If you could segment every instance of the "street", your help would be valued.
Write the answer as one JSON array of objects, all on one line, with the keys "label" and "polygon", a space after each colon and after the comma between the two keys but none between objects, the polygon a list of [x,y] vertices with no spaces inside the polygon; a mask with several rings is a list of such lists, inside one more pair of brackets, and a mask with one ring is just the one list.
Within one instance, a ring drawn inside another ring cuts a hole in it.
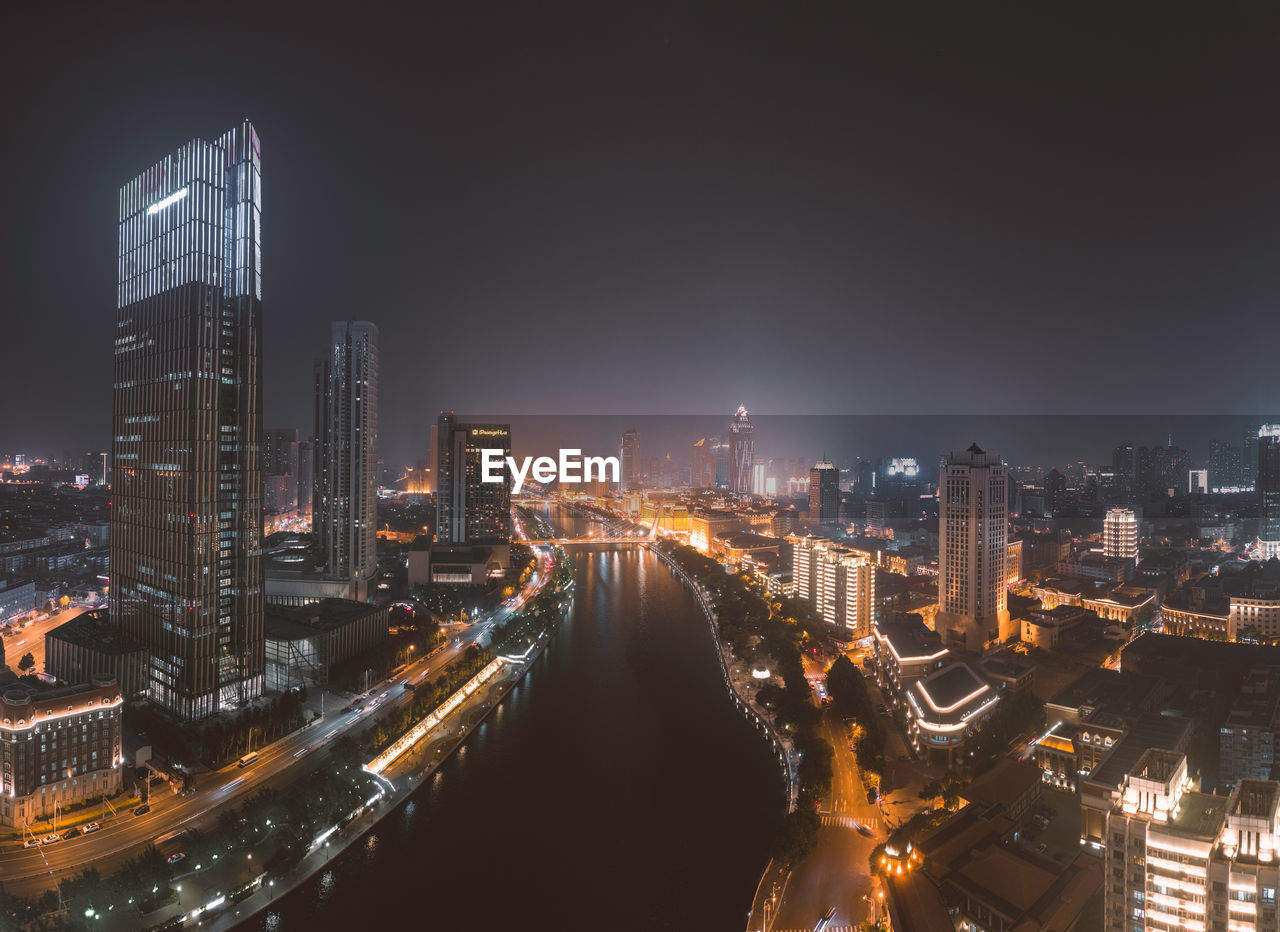
[{"label": "street", "polygon": [[19,673],[18,666],[21,657],[28,653],[32,653],[35,663],[30,672],[44,672],[45,646],[45,636],[48,632],[88,611],[93,609],[88,606],[70,606],[53,615],[47,615],[42,612],[35,614],[35,620],[27,621],[21,629],[15,624],[10,626],[10,633],[3,636],[4,657],[8,665],[15,673]]}]

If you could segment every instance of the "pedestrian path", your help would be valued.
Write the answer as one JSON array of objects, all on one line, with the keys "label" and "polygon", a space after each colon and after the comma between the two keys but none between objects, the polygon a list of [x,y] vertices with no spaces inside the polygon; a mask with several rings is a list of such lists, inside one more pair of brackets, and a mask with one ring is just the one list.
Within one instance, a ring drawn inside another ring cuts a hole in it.
[{"label": "pedestrian path", "polygon": [[[850,924],[836,922],[838,923],[829,923],[821,927],[821,932],[856,932],[856,927]],[[792,929],[774,929],[770,932],[814,932],[814,926]]]}]

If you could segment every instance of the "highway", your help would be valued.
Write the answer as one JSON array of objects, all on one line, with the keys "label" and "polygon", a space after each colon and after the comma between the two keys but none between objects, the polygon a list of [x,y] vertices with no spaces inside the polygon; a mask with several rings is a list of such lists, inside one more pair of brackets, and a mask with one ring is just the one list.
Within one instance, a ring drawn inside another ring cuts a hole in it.
[{"label": "highway", "polygon": [[[91,862],[106,875],[137,853],[135,847],[189,826],[216,811],[235,804],[264,786],[286,786],[300,779],[320,762],[317,752],[349,730],[365,726],[385,709],[409,702],[412,692],[398,685],[407,678],[413,684],[435,678],[474,642],[486,644],[491,627],[519,609],[546,580],[549,557],[543,556],[540,569],[532,574],[523,591],[493,613],[462,627],[445,629],[448,641],[427,656],[405,667],[367,692],[360,712],[343,712],[351,700],[335,697],[335,705],[321,720],[259,750],[259,759],[244,769],[234,763],[217,771],[199,776],[196,793],[186,798],[171,793],[165,785],[154,786],[150,812],[138,817],[131,812],[140,802],[123,802],[119,811],[99,819],[103,827],[95,833],[27,850],[19,840],[0,847],[0,874],[9,893],[27,894],[43,888],[49,879],[82,871]],[[50,830],[43,821],[32,833],[43,836]]]}]

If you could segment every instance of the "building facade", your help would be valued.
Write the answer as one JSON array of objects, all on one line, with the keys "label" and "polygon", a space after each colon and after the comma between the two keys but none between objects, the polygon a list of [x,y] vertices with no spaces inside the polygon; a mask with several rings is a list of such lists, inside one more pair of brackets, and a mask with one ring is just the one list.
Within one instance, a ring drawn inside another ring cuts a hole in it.
[{"label": "building facade", "polygon": [[740,405],[730,420],[728,445],[729,465],[729,491],[742,494],[750,493],[752,489],[752,478],[755,464],[754,445],[754,428],[746,408]]},{"label": "building facade", "polygon": [[482,449],[496,449],[509,457],[511,450],[511,432],[508,424],[462,424],[452,412],[441,414],[438,421],[437,504],[436,539],[443,544],[509,544],[511,533],[510,500],[510,477],[504,468],[502,482],[486,483],[482,481]]},{"label": "building facade", "polygon": [[811,524],[821,526],[834,526],[839,524],[840,499],[839,472],[830,462],[824,460],[817,463],[810,469],[809,494],[809,520]]},{"label": "building facade", "polygon": [[1103,554],[1108,557],[1136,561],[1138,556],[1138,538],[1136,514],[1129,508],[1112,508],[1107,511],[1104,521],[1103,536]]},{"label": "building facade", "polygon": [[948,648],[982,651],[1017,634],[1017,625],[1011,622],[1007,606],[1007,502],[1008,480],[1006,468],[997,454],[985,452],[976,443],[966,451],[949,454],[940,481],[939,576],[939,610],[935,625]]},{"label": "building facade", "polygon": [[56,810],[116,794],[122,786],[122,696],[113,679],[105,676],[68,688],[36,692],[21,686],[8,687],[0,696],[0,824],[31,830],[32,823],[52,817]]},{"label": "building facade", "polygon": [[327,576],[351,580],[351,597],[363,600],[377,568],[376,536],[377,526],[379,339],[377,326],[368,322],[333,322],[327,355],[316,363],[315,394],[315,459],[312,520],[313,535],[325,559]]},{"label": "building facade", "polygon": [[130,181],[120,191],[117,307],[114,350],[110,609],[114,625],[149,652],[148,697],[175,716],[195,721],[258,696],[263,688],[262,444],[261,377],[261,167],[259,138],[247,121],[211,143],[195,139]]},{"label": "building facade", "polygon": [[269,516],[297,513],[299,489],[298,480],[299,454],[298,432],[296,428],[277,428],[264,430],[264,509]]},{"label": "building facade", "polygon": [[640,477],[641,470],[640,461],[640,439],[638,431],[633,427],[622,433],[619,450],[620,478],[620,491],[629,492],[639,489],[641,484]]},{"label": "building facade", "polygon": [[1280,424],[1268,424],[1259,428],[1257,435],[1257,468],[1255,484],[1259,511],[1259,529],[1256,553],[1257,558],[1265,560],[1280,556]]}]

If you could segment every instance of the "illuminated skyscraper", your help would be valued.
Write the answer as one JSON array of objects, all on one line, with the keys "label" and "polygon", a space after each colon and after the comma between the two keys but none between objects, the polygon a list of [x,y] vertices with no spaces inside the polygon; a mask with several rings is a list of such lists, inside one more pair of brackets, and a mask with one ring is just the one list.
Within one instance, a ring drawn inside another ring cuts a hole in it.
[{"label": "illuminated skyscraper", "polygon": [[839,479],[839,472],[830,461],[823,460],[815,464],[811,469],[809,475],[809,522],[814,525],[837,525],[839,521],[840,498]]},{"label": "illuminated skyscraper", "polygon": [[277,515],[295,513],[298,507],[298,467],[299,455],[298,432],[296,428],[277,428],[265,430],[264,461],[264,505],[267,515]]},{"label": "illuminated skyscraper", "polygon": [[637,430],[633,427],[624,432],[621,438],[619,455],[620,469],[620,490],[624,492],[633,491],[640,487],[640,438]]},{"label": "illuminated skyscraper", "polygon": [[1107,511],[1104,521],[1103,536],[1104,556],[1122,559],[1136,560],[1138,555],[1137,540],[1137,522],[1135,513],[1129,508],[1112,508]]},{"label": "illuminated skyscraper", "polygon": [[332,322],[328,354],[316,364],[316,409],[315,413],[316,457],[313,496],[313,534],[324,555],[327,575],[351,580],[351,598],[362,599],[367,596],[368,582],[376,572],[378,437],[379,337],[377,327],[370,322]]},{"label": "illuminated skyscraper", "polygon": [[752,491],[752,485],[754,461],[754,428],[745,406],[740,406],[730,420],[729,431],[729,490],[736,493],[748,493]]},{"label": "illuminated skyscraper", "polygon": [[482,449],[500,449],[504,457],[511,454],[511,427],[506,424],[460,424],[453,412],[439,415],[437,438],[437,515],[436,538],[440,543],[497,545],[509,543],[511,534],[510,499],[510,473],[504,468],[502,482],[488,483],[483,481]]},{"label": "illuminated skyscraper", "polygon": [[201,719],[262,693],[264,656],[262,533],[261,304],[261,175],[259,138],[247,121],[212,143],[194,139],[125,185],[120,192],[117,308],[114,347],[110,611],[113,625],[148,651],[147,693],[154,702],[185,720]]},{"label": "illuminated skyscraper", "polygon": [[939,494],[940,523],[939,536],[939,609],[934,626],[949,648],[981,651],[1002,642],[1017,630],[1007,608],[1007,471],[998,454],[985,452],[975,443],[967,451],[950,453],[941,474]]},{"label": "illuminated skyscraper", "polygon": [[1257,465],[1256,486],[1259,509],[1258,555],[1262,560],[1280,556],[1280,424],[1269,424],[1259,428],[1257,436]]}]

